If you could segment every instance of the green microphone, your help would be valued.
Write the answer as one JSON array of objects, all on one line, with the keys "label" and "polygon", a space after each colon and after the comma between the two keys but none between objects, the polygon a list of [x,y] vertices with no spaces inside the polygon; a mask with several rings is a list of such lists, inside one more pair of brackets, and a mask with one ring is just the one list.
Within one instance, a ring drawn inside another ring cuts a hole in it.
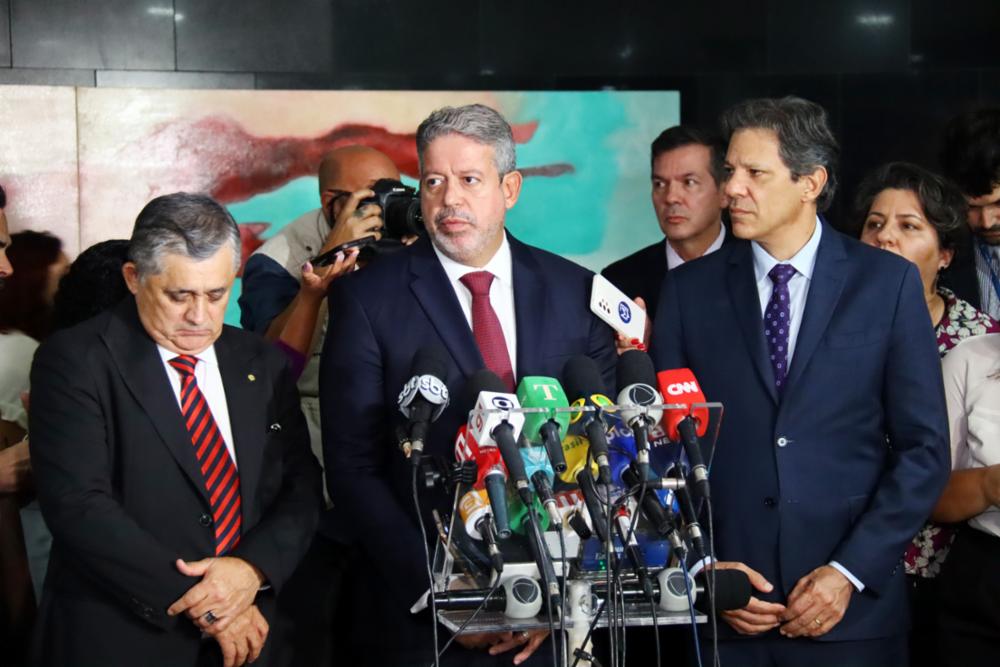
[{"label": "green microphone", "polygon": [[559,381],[552,377],[538,376],[528,376],[523,378],[517,389],[517,396],[522,408],[547,408],[547,413],[524,413],[525,421],[522,432],[530,442],[543,444],[553,468],[557,474],[566,470],[566,462],[562,447],[562,437],[569,425],[569,412],[556,412],[555,408],[565,408],[569,406],[568,399]]}]

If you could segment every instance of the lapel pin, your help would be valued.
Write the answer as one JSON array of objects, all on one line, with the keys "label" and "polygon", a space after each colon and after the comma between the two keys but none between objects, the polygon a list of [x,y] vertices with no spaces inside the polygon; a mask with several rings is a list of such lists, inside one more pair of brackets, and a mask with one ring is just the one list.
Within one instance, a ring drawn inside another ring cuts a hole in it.
[{"label": "lapel pin", "polygon": [[254,374],[250,373],[252,374],[248,374],[247,377],[250,382],[255,382],[256,378]]}]

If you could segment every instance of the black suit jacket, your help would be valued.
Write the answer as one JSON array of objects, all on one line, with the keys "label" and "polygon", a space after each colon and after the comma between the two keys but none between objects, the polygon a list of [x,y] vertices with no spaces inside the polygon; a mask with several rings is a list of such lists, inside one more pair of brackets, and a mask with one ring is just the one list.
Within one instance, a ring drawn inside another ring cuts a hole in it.
[{"label": "black suit jacket", "polygon": [[[330,323],[321,360],[320,391],[327,482],[345,538],[356,538],[365,557],[357,578],[365,583],[364,593],[352,599],[357,626],[352,637],[371,652],[416,654],[431,647],[431,627],[416,620],[407,611],[428,587],[423,544],[411,498],[411,467],[397,447],[392,428],[404,420],[396,407],[398,393],[412,374],[412,358],[420,347],[433,343],[443,345],[449,354],[446,382],[453,401],[432,427],[424,454],[453,460],[453,445],[458,426],[466,421],[469,408],[459,408],[457,399],[468,376],[485,365],[453,289],[427,238],[334,284],[330,297]],[[611,329],[591,314],[588,303],[593,273],[568,261],[511,239],[517,337],[517,377],[532,375],[559,377],[568,358],[583,354],[594,358],[610,381],[616,360]],[[425,513],[434,505],[451,510],[444,495],[429,494],[421,500]]]},{"label": "black suit jacket", "polygon": [[[141,325],[133,299],[127,299],[116,308],[53,336],[38,349],[31,374],[33,408],[30,414],[32,462],[41,508],[54,539],[39,615],[37,658],[42,665],[196,665],[202,644],[199,632],[185,616],[169,618],[165,610],[197,581],[177,572],[174,559],[196,560],[214,555],[214,534],[210,507],[195,453],[157,348]],[[273,590],[280,589],[304,553],[314,532],[321,500],[319,467],[311,453],[306,426],[284,355],[256,335],[226,326],[215,346],[226,395],[240,478],[242,499],[242,538],[232,555],[246,560],[262,570]],[[264,615],[268,615],[274,591],[257,596]]]},{"label": "black suit jacket", "polygon": [[[602,270],[601,274],[630,298],[641,297],[645,300],[648,316],[654,323],[662,285],[668,270],[666,255],[666,238],[660,241],[644,248],[609,265]],[[736,239],[727,224],[723,247],[729,244]]]}]

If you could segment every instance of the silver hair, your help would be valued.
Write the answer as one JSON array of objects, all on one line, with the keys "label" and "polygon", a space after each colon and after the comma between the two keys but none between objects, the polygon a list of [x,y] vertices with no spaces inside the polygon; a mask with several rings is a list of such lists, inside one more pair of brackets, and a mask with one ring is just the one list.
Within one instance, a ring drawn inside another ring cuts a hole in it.
[{"label": "silver hair", "polygon": [[723,134],[730,140],[735,132],[742,129],[763,129],[775,132],[779,143],[779,154],[786,167],[790,170],[793,180],[812,173],[819,167],[824,167],[829,178],[816,201],[817,208],[821,213],[830,206],[838,184],[836,172],[839,155],[839,146],[830,129],[826,112],[819,104],[794,96],[788,96],[781,98],[765,98],[746,100],[727,110],[722,117]]},{"label": "silver hair", "polygon": [[499,113],[490,107],[480,104],[472,104],[459,107],[443,107],[432,112],[418,127],[416,138],[419,163],[422,172],[425,150],[434,139],[450,134],[458,134],[471,139],[479,143],[493,147],[495,165],[501,178],[516,168],[516,152],[511,127]]},{"label": "silver hair", "polygon": [[176,254],[200,261],[211,257],[227,244],[232,248],[234,270],[238,270],[241,259],[241,242],[238,226],[228,211],[211,197],[205,195],[178,192],[155,198],[148,203],[138,215],[130,241],[128,257],[136,266],[140,279],[146,276],[159,274],[162,270],[162,257],[168,254]]}]

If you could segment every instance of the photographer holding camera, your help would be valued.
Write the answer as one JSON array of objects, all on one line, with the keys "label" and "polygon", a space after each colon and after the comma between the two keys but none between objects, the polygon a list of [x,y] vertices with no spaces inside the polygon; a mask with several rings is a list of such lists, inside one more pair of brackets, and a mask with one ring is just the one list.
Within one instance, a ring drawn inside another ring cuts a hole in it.
[{"label": "photographer holding camera", "polygon": [[[401,224],[386,231],[381,201],[388,209],[407,199],[399,180],[399,170],[389,158],[377,150],[361,146],[348,146],[331,151],[322,160],[318,173],[321,207],[307,212],[277,232],[249,258],[244,269],[240,305],[242,327],[263,334],[299,361],[298,369],[302,371],[298,386],[314,453],[322,461],[318,392],[319,353],[327,326],[326,291],[333,279],[355,270],[369,243],[376,241],[392,246],[412,239],[390,241],[382,236],[401,236]],[[333,540],[326,511],[308,553],[278,599],[279,617],[275,630],[285,640],[274,643],[275,650],[289,655],[274,655],[278,664],[331,665],[333,614],[349,549]],[[395,185],[402,195],[394,197],[386,188]]]}]

